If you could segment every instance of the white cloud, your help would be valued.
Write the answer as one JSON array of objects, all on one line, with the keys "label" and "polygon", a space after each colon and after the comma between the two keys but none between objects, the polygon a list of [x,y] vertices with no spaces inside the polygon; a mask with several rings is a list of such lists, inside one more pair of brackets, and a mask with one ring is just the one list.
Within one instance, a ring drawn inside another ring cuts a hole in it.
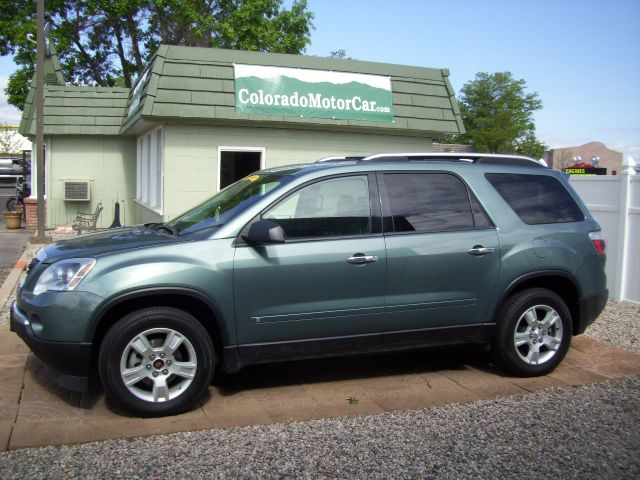
[{"label": "white cloud", "polygon": [[10,124],[15,125],[19,124],[22,112],[17,109],[13,106],[7,103],[7,99],[6,95],[4,91],[7,85],[8,80],[8,76],[0,76],[0,122],[5,122]]},{"label": "white cloud", "polygon": [[610,148],[612,148],[615,150],[621,151],[627,154],[636,155],[640,154],[640,144],[615,143],[613,143]]}]

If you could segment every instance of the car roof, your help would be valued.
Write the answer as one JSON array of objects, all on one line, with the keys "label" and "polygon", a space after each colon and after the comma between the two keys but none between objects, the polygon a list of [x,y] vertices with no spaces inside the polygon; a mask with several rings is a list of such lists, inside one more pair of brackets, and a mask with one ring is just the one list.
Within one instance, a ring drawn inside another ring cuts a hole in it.
[{"label": "car roof", "polygon": [[262,171],[263,174],[270,174],[300,176],[315,172],[323,171],[345,167],[357,167],[357,171],[364,167],[382,167],[385,163],[387,166],[401,167],[443,163],[453,163],[460,166],[467,165],[490,165],[514,167],[535,168],[548,169],[545,165],[532,158],[523,156],[513,155],[478,153],[460,153],[438,152],[412,153],[386,153],[364,156],[337,156],[325,157],[312,163],[290,165],[270,168]]}]

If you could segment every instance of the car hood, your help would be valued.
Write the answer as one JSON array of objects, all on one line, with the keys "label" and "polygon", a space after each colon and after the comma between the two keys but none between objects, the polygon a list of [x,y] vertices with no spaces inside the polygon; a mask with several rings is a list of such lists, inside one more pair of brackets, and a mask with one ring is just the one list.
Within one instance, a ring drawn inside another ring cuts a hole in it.
[{"label": "car hood", "polygon": [[127,250],[188,241],[184,238],[174,236],[164,232],[155,230],[142,226],[135,226],[109,230],[102,232],[80,236],[73,238],[56,242],[46,246],[38,252],[38,260],[41,262],[45,261],[49,263],[67,258],[75,258],[94,257]]}]

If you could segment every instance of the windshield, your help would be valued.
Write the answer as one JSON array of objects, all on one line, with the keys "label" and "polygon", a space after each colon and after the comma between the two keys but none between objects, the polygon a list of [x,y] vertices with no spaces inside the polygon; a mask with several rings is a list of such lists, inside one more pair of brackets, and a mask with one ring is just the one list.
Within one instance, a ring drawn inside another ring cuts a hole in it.
[{"label": "windshield", "polygon": [[167,223],[178,235],[186,235],[207,229],[221,226],[235,216],[243,211],[269,192],[289,182],[294,177],[287,175],[268,173],[264,174],[256,173],[245,178],[225,188],[203,203]]}]

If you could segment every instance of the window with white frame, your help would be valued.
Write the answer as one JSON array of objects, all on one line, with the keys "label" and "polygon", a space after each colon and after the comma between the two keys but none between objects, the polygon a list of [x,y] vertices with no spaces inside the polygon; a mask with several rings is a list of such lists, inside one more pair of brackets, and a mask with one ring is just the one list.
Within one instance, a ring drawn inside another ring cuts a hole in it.
[{"label": "window with white frame", "polygon": [[142,136],[137,139],[137,192],[136,197],[139,202],[158,212],[162,212],[162,160],[163,156],[162,147],[162,129],[158,128]]}]

